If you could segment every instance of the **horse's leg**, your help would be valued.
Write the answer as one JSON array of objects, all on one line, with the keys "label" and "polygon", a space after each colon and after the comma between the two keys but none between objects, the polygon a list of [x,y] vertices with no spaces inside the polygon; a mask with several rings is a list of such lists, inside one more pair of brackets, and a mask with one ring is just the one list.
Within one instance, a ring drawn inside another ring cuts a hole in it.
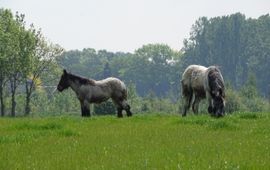
[{"label": "horse's leg", "polygon": [[118,118],[122,118],[123,116],[122,112],[123,108],[120,104],[114,101],[114,102],[117,107],[117,116]]},{"label": "horse's leg", "polygon": [[84,107],[84,103],[81,99],[80,101],[81,111],[81,116],[84,117],[85,115]]},{"label": "horse's leg", "polygon": [[132,116],[132,112],[130,110],[130,105],[127,104],[127,108],[125,109],[127,113],[127,116]]},{"label": "horse's leg", "polygon": [[123,108],[121,107],[117,107],[117,116],[118,118],[122,118],[123,116],[122,112]]},{"label": "horse's leg", "polygon": [[125,110],[127,114],[127,116],[132,116],[132,112],[130,110],[130,106],[128,105],[126,100],[122,100],[118,98],[114,98],[112,99],[117,108],[117,112],[118,110],[117,115],[119,117],[123,117],[122,110]]},{"label": "horse's leg", "polygon": [[81,104],[81,116],[84,117],[85,111],[84,112],[84,108]]},{"label": "horse's leg", "polygon": [[118,118],[122,118],[123,116],[122,112],[123,108],[120,102],[118,102],[120,101],[116,99],[118,98],[112,98],[112,100],[117,109],[117,116]]},{"label": "horse's leg", "polygon": [[189,101],[188,97],[184,97],[184,106],[183,110],[182,117],[186,116],[187,111],[189,107],[188,104],[188,99]]},{"label": "horse's leg", "polygon": [[196,94],[194,94],[194,100],[192,104],[192,109],[193,113],[197,114],[195,110],[195,106],[197,98]]},{"label": "horse's leg", "polygon": [[200,98],[198,95],[195,95],[195,99],[192,105],[192,109],[195,114],[198,114],[198,110],[199,106]]},{"label": "horse's leg", "polygon": [[130,110],[130,106],[125,99],[124,101],[120,102],[123,104],[121,104],[123,108],[126,112],[128,117],[132,116],[132,112]]},{"label": "horse's leg", "polygon": [[183,107],[183,111],[182,115],[183,117],[187,115],[186,114],[190,106],[190,104],[192,97],[192,92],[191,88],[188,87],[190,86],[185,85],[182,79],[181,83],[182,91],[182,97],[184,101]]},{"label": "horse's leg", "polygon": [[213,114],[213,104],[211,94],[210,96],[209,92],[206,92],[206,97],[208,101],[209,106],[208,107],[208,114],[209,112],[212,116]]},{"label": "horse's leg", "polygon": [[187,93],[185,94],[184,99],[184,110],[182,115],[183,117],[187,115],[186,114],[188,110],[190,107],[193,95],[192,91],[191,90],[187,96]]},{"label": "horse's leg", "polygon": [[81,113],[82,117],[90,117],[91,116],[90,113],[90,103],[87,101],[81,101]]}]

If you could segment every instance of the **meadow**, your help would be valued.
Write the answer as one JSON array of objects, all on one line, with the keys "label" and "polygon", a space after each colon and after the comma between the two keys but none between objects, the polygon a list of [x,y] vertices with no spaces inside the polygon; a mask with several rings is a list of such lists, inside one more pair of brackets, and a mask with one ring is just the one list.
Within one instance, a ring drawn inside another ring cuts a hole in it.
[{"label": "meadow", "polygon": [[237,113],[218,119],[205,115],[194,116],[190,115],[184,118],[175,114],[157,114],[137,114],[130,118],[125,117],[121,119],[116,118],[116,116],[94,116],[90,118],[83,118],[72,115],[49,117],[0,118],[0,169],[10,170],[11,169],[76,169],[80,170],[87,169],[270,169],[270,113]]}]

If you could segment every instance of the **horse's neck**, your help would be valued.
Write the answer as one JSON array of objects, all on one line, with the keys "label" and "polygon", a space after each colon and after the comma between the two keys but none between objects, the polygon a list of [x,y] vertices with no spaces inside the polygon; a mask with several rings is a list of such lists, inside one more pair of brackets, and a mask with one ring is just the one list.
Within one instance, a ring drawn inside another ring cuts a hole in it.
[{"label": "horse's neck", "polygon": [[80,87],[79,83],[75,81],[70,81],[69,83],[71,88],[74,92],[78,94]]}]

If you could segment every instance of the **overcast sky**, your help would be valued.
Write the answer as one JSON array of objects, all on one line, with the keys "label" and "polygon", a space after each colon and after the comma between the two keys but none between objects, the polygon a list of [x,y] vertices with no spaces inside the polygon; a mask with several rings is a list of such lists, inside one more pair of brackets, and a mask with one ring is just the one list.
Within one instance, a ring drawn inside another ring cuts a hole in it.
[{"label": "overcast sky", "polygon": [[28,24],[33,23],[37,28],[41,28],[43,33],[51,42],[59,44],[67,50],[88,48],[103,49],[114,52],[118,51],[131,52],[148,43],[162,43],[167,44],[175,50],[180,50],[182,46],[183,38],[188,38],[191,27],[199,17],[205,16],[209,18],[212,17],[232,14],[238,12],[245,14],[248,17],[256,18],[270,12],[270,0],[0,0],[0,7],[9,8],[15,13],[17,11],[26,15],[26,20]]}]

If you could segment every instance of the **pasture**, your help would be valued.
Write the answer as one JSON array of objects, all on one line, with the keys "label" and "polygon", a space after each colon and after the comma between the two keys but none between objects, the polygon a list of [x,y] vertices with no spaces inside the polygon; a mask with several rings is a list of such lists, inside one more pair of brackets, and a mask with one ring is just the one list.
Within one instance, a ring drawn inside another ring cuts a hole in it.
[{"label": "pasture", "polygon": [[0,118],[0,169],[81,169],[191,169],[270,169],[270,113],[237,113],[219,119],[213,118],[206,115],[195,116],[189,115],[183,119],[180,115],[158,114],[137,114],[132,117],[119,119],[114,116],[96,116],[89,118],[84,118],[77,116],[38,117],[18,118]]}]

